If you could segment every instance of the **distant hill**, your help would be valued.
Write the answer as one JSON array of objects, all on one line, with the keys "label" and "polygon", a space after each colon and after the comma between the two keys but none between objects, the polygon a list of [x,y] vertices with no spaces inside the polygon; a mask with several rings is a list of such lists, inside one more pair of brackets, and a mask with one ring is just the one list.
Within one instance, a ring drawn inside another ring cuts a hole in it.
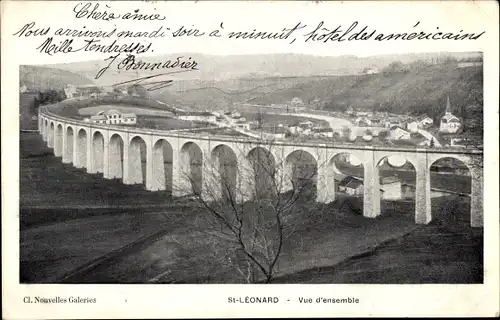
[{"label": "distant hill", "polygon": [[235,103],[240,103],[249,101],[273,93],[292,88],[302,83],[329,78],[324,76],[315,77],[312,76],[308,77],[289,77],[251,78],[230,79],[219,81],[205,81],[201,80],[183,81],[174,81],[173,86],[160,90],[151,91],[150,94],[152,98],[186,109],[210,109],[215,110],[224,109],[230,107]]},{"label": "distant hill", "polygon": [[[300,54],[266,54],[221,56],[198,53],[174,53],[166,55],[145,57],[139,56],[135,59],[147,62],[161,62],[174,59],[180,56],[187,58],[191,57],[198,62],[200,71],[178,74],[172,79],[179,80],[197,79],[205,81],[215,80],[220,81],[229,79],[248,78],[291,77],[324,76],[358,74],[367,68],[382,68],[395,61],[400,61],[405,64],[420,60],[434,62],[450,57],[457,59],[468,59],[482,57],[481,52],[440,52],[438,53],[401,54],[360,57],[351,55],[337,56],[320,56]],[[159,73],[159,71],[129,70],[130,71],[117,70],[116,65],[105,72],[103,76],[93,81],[101,85],[110,85],[114,83]],[[52,65],[48,66],[80,74],[90,79],[94,79],[97,72],[108,64],[104,61],[87,61],[74,63]]]},{"label": "distant hill", "polygon": [[343,110],[349,106],[360,109],[371,109],[396,113],[402,113],[415,114],[426,113],[430,116],[440,116],[444,111],[446,97],[449,96],[454,112],[459,116],[463,109],[473,105],[482,110],[483,98],[483,67],[457,68],[457,62],[439,64],[410,68],[402,72],[382,72],[378,74],[342,76],[311,80],[290,88],[273,92],[250,100],[250,103],[259,104],[282,103],[289,102],[293,97],[298,97],[305,101],[310,101],[318,96],[325,104],[323,109],[330,110]]},{"label": "distant hill", "polygon": [[87,78],[79,74],[65,70],[50,67],[32,66],[22,65],[19,69],[19,77],[20,85],[26,85],[28,91],[36,91],[52,89],[61,90],[68,84],[81,85],[92,84],[93,82]]}]

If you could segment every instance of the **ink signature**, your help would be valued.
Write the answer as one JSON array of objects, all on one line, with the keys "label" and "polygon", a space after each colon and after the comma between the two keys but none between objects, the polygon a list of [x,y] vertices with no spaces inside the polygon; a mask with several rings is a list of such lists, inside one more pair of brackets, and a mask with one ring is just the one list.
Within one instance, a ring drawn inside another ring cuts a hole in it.
[{"label": "ink signature", "polygon": [[138,78],[113,84],[112,86],[115,87],[126,84],[138,85],[140,84],[148,90],[146,91],[151,91],[156,90],[170,86],[171,86],[174,80],[170,79],[157,81],[147,82],[144,83],[144,81],[156,78],[167,75],[192,71],[193,70],[181,70],[169,72],[148,76]]},{"label": "ink signature", "polygon": [[[121,85],[133,83],[135,85],[146,85],[148,91],[157,90],[171,85],[174,80],[171,79],[158,81],[148,82],[145,83],[145,81],[163,76],[186,72],[193,71],[198,71],[198,63],[190,57],[186,60],[183,56],[178,57],[174,60],[170,60],[153,62],[148,62],[137,59],[135,55],[129,53],[123,60],[118,63],[117,68],[119,70],[133,71],[142,70],[153,71],[163,69],[177,69],[177,70],[139,78],[132,80],[125,81],[114,84],[113,87]],[[110,61],[105,67],[98,71],[95,78],[98,79],[106,72],[121,54],[121,51],[117,55],[111,56],[104,61]]]}]

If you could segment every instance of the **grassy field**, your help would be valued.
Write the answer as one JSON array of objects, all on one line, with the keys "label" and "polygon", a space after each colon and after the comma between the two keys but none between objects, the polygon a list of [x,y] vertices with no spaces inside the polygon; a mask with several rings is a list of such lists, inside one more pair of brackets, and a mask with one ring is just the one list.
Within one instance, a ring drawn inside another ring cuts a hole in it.
[{"label": "grassy field", "polygon": [[469,228],[465,226],[461,228],[450,228],[434,223],[428,226],[421,227],[402,237],[384,243],[374,250],[354,256],[334,266],[313,268],[290,275],[279,277],[273,283],[366,283],[389,284],[462,283],[483,283],[483,242],[482,231]]},{"label": "grassy field", "polygon": [[147,205],[161,205],[170,204],[172,200],[168,192],[157,192],[153,193],[145,190],[143,185],[123,185],[119,179],[103,179],[101,174],[88,174],[85,169],[78,169],[69,164],[62,164],[60,158],[54,157],[52,150],[45,146],[40,136],[35,133],[20,133],[20,204],[21,208],[69,207],[73,208],[122,206],[137,205],[140,198],[140,204]]},{"label": "grassy field", "polygon": [[[175,207],[175,201],[164,192],[148,192],[141,186],[127,186],[116,180],[107,180],[60,163],[43,144],[39,135],[21,133],[20,210],[21,282],[53,282],[77,267],[108,252],[142,237],[161,228],[166,228],[167,234],[149,246],[140,248],[128,255],[118,258],[88,274],[77,279],[77,283],[155,282],[172,283],[236,283],[242,281],[234,269],[220,261],[220,254],[203,235],[176,223],[174,215],[187,213],[182,206]],[[297,230],[285,245],[276,282],[347,283],[453,283],[482,281],[482,230],[474,230],[468,227],[468,200],[451,199],[433,200],[433,223],[428,226],[414,225],[413,202],[382,202],[383,214],[374,220],[359,215],[363,203],[359,200],[338,201],[328,205],[302,203],[308,210],[294,217]],[[429,274],[422,271],[423,264],[428,266]]]},{"label": "grassy field", "polygon": [[166,192],[151,193],[139,185],[124,185],[118,180],[103,179],[101,175],[89,175],[82,169],[76,169],[70,165],[62,164],[59,158],[54,157],[51,149],[44,147],[40,135],[21,132],[20,139],[20,213],[20,282],[52,282],[71,270],[86,262],[168,225],[168,219],[162,214],[181,209],[173,203],[171,196]]},{"label": "grassy field", "polygon": [[[481,230],[469,228],[467,224],[467,211],[451,212],[445,208],[455,199],[447,199],[447,201],[433,204],[433,211],[447,212],[445,216],[437,215],[430,226],[414,225],[411,203],[383,203],[384,214],[376,219],[364,218],[351,209],[333,204],[325,208],[314,208],[295,222],[300,226],[293,236],[286,241],[279,264],[279,272],[273,283],[451,283],[479,283],[483,281],[482,270],[483,242]],[[177,228],[149,247],[114,260],[109,264],[78,280],[84,283],[141,283],[145,282],[164,283],[241,283],[243,278],[225,261],[221,261],[220,253],[210,245],[205,235],[182,228]]]},{"label": "grassy field", "polygon": [[142,128],[146,128],[162,130],[170,130],[189,129],[200,128],[213,127],[213,125],[205,123],[188,121],[179,120],[174,118],[169,117],[149,116],[138,116],[136,126]]},{"label": "grassy field", "polygon": [[122,105],[118,104],[108,105],[103,104],[103,105],[87,107],[82,108],[78,109],[79,114],[87,116],[95,115],[97,112],[102,111],[116,110],[123,113],[134,113],[139,116],[173,116],[173,113],[168,111],[154,109],[150,109],[145,107],[136,107],[129,105]]}]

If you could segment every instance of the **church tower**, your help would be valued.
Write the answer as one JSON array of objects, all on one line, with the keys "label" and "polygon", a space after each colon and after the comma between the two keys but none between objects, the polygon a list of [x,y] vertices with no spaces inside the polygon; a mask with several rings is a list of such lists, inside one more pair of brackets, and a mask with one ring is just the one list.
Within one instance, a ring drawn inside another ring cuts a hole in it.
[{"label": "church tower", "polygon": [[451,114],[451,107],[450,103],[449,96],[447,96],[447,101],[446,106],[445,115],[447,114]]}]

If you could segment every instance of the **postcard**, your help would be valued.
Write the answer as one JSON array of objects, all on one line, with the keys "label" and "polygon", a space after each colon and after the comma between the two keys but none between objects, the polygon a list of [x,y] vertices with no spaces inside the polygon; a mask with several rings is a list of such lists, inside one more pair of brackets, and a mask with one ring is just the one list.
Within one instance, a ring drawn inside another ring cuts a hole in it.
[{"label": "postcard", "polygon": [[3,319],[173,318],[423,316],[499,316],[498,92],[498,3],[490,1],[288,1],[94,1],[2,1],[2,241]]}]

